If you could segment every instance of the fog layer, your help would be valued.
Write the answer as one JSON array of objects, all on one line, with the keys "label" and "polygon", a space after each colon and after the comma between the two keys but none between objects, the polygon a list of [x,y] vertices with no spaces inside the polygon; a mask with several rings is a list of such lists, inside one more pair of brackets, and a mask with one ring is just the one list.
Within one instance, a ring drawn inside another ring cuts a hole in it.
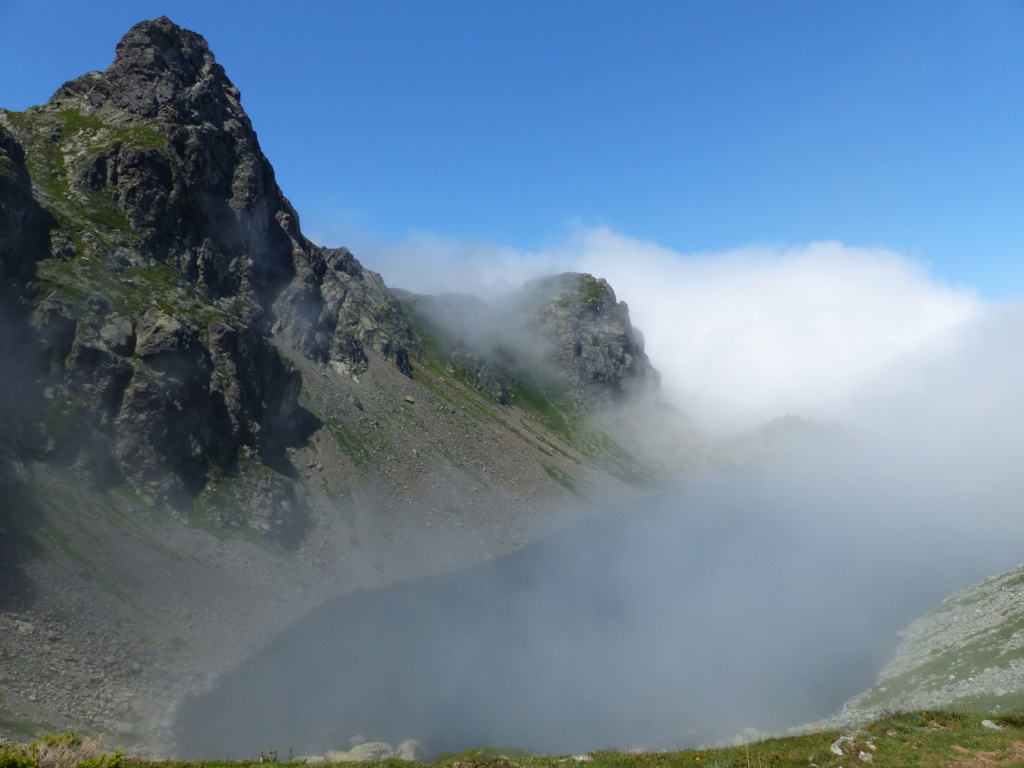
[{"label": "fog layer", "polygon": [[[341,598],[297,626],[204,698],[185,704],[180,721],[181,747],[190,755],[251,754],[257,744],[302,752],[344,747],[353,735],[393,741],[414,737],[441,751],[499,742],[546,752],[701,745],[733,736],[746,728],[774,732],[830,714],[846,698],[868,686],[894,649],[897,630],[954,590],[1024,560],[1021,511],[1024,500],[1023,313],[1019,308],[986,306],[966,291],[934,284],[918,264],[895,254],[825,245],[789,252],[728,256],[693,267],[692,277],[720,298],[699,303],[725,329],[700,364],[715,369],[693,398],[703,419],[720,430],[789,412],[834,417],[827,423],[788,418],[735,439],[737,467],[679,478],[678,489],[629,508],[605,512],[510,557],[473,572]],[[678,395],[694,357],[703,315],[686,322],[672,266],[664,287],[623,288],[655,362]],[[663,256],[641,256],[625,269],[640,276]],[[762,341],[744,344],[747,330]]]},{"label": "fog layer", "polygon": [[702,479],[681,492],[651,499],[641,507],[604,514],[567,529],[511,557],[471,572],[340,598],[280,637],[270,649],[221,681],[218,690],[182,708],[180,746],[188,755],[250,755],[258,744],[310,754],[345,747],[355,734],[394,743],[413,736],[439,752],[498,742],[555,754],[611,747],[661,748],[699,745],[731,737],[747,728],[774,732],[824,716],[870,683],[895,646],[897,629],[953,589],[1015,562],[1021,550],[1015,527],[972,518],[947,483],[912,489],[879,467],[857,466],[848,471],[815,462],[815,466],[781,466],[740,477]]}]

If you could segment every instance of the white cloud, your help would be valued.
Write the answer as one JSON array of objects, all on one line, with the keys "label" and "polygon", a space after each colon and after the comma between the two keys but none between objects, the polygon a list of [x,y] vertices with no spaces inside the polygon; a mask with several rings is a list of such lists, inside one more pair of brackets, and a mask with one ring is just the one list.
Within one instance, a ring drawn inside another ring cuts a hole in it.
[{"label": "white cloud", "polygon": [[850,248],[832,241],[791,248],[746,248],[725,253],[685,256],[602,229],[582,235],[579,268],[604,275],[630,305],[632,320],[646,335],[649,355],[662,370],[667,394],[698,418],[721,427],[740,428],[787,413],[823,417],[839,417],[861,388],[895,360],[942,344],[953,331],[978,314],[981,304],[971,292],[937,284],[917,262],[882,248]]},{"label": "white cloud", "polygon": [[577,231],[560,246],[529,254],[484,243],[467,243],[430,234],[386,246],[368,244],[363,261],[383,274],[389,284],[429,293],[452,291],[489,295],[515,287],[531,277],[569,270],[588,272],[607,279],[621,299],[628,301],[633,322],[644,334],[652,362],[662,372],[665,394],[706,427],[725,431],[742,429],[787,413],[816,417],[840,417],[859,393],[896,361],[948,345],[957,331],[982,312],[982,304],[971,290],[938,284],[918,261],[884,248],[858,248],[835,242],[818,242],[796,247],[748,247],[721,253],[684,254],[601,227]]}]

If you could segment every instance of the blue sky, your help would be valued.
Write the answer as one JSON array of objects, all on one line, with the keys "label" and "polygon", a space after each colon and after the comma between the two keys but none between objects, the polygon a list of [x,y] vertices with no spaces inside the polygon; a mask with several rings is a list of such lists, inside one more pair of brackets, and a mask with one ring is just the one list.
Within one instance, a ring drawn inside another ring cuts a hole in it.
[{"label": "blue sky", "polygon": [[884,245],[931,265],[935,279],[972,286],[987,298],[1016,296],[1024,285],[1024,3],[1001,0],[844,0],[617,2],[356,1],[311,3],[0,0],[0,105],[17,110],[44,101],[63,81],[109,64],[118,38],[137,20],[163,14],[204,35],[238,87],[283,189],[299,210],[305,229],[350,245],[371,236],[396,241],[422,232],[530,251],[556,244],[575,228],[601,226],[687,254],[762,244],[788,246],[833,239],[852,246]]}]

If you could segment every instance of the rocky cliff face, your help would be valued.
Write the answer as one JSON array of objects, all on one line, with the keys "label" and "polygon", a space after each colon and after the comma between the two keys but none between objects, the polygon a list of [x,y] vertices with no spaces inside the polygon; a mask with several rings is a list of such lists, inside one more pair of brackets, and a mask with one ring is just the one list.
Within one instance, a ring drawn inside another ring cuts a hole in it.
[{"label": "rocky cliff face", "polygon": [[399,292],[423,332],[434,341],[433,349],[445,365],[483,393],[502,404],[541,394],[581,413],[659,391],[660,377],[645,354],[642,334],[631,325],[627,304],[618,301],[608,282],[588,274],[566,273],[534,281],[499,301],[487,303],[473,297],[445,295],[432,298]]},{"label": "rocky cliff face", "polygon": [[320,251],[301,236],[296,213],[281,193],[234,87],[200,36],[162,18],[137,25],[118,43],[116,59],[104,73],[90,73],[62,86],[41,112],[60,118],[59,139],[67,139],[69,119],[93,135],[108,132],[135,140],[106,142],[107,146],[84,147],[69,165],[64,154],[71,191],[106,193],[129,222],[140,258],[150,257],[174,266],[180,275],[210,298],[239,297],[253,302],[263,311],[282,314],[274,328],[320,360],[354,346],[330,333],[336,311],[324,313],[323,283],[346,283],[363,275],[360,267],[345,253]]},{"label": "rocky cliff face", "polygon": [[22,454],[29,449],[33,441],[32,428],[41,416],[41,402],[30,374],[35,370],[38,351],[30,336],[28,320],[32,305],[26,298],[26,289],[35,272],[35,260],[44,252],[47,215],[33,198],[31,181],[22,148],[0,124],[0,364],[0,388],[6,395],[0,399],[0,460]]},{"label": "rocky cliff face", "polygon": [[44,217],[32,194],[32,183],[25,161],[24,151],[8,130],[0,125],[0,278],[6,291],[13,284],[21,283],[30,276],[32,259],[40,254],[44,245]]},{"label": "rocky cliff face", "polygon": [[[151,497],[179,506],[189,504],[212,475],[235,472],[241,461],[266,462],[307,424],[297,404],[300,377],[273,344],[349,375],[365,372],[370,348],[409,376],[420,344],[394,294],[345,249],[320,249],[301,235],[297,214],[282,194],[234,87],[200,36],[163,18],[138,24],[118,43],[116,58],[106,71],[89,73],[62,86],[46,105],[20,113],[0,113],[3,274],[22,287],[17,299],[29,307],[46,414],[38,426],[43,455],[73,466],[102,486],[126,479]],[[517,298],[516,340],[487,350],[456,342],[450,360],[498,402],[507,403],[519,369],[547,365],[579,409],[586,410],[658,384],[639,337],[608,284],[588,276],[566,275],[530,286]],[[27,281],[38,263],[38,282]]]},{"label": "rocky cliff face", "polygon": [[98,118],[106,125],[148,131],[154,146],[143,148],[121,145],[80,160],[73,174],[78,187],[110,191],[138,237],[139,253],[169,264],[212,299],[241,296],[268,314],[271,330],[317,361],[335,360],[359,370],[365,368],[364,344],[405,367],[416,344],[395,302],[376,274],[363,269],[346,249],[319,249],[301,235],[297,214],[278,188],[272,168],[260,149],[254,129],[241,106],[239,94],[200,36],[162,18],[137,25],[118,43],[116,59],[104,73],[90,73],[66,84],[49,100],[46,111]]},{"label": "rocky cliff face", "polygon": [[298,373],[272,346],[275,336],[308,357],[358,374],[367,367],[366,348],[372,348],[406,372],[417,345],[397,303],[377,275],[363,268],[346,249],[319,249],[302,236],[295,211],[281,193],[234,87],[201,38],[163,18],[138,24],[118,43],[116,59],[105,72],[91,72],[62,86],[45,106],[1,116],[4,275],[23,276],[34,262],[41,263],[40,280],[21,296],[34,305],[30,326],[45,359],[41,372],[48,403],[40,441],[46,455],[77,466],[100,484],[127,479],[151,495],[177,505],[189,503],[212,472],[232,472],[240,460],[265,461],[300,426]]},{"label": "rocky cliff face", "polygon": [[622,401],[628,396],[657,391],[661,379],[645,354],[642,334],[630,324],[627,304],[618,301],[608,281],[585,274],[568,273],[534,282],[524,287],[522,301],[533,310],[531,322],[550,346],[547,354],[567,378],[576,406],[588,410],[611,402]]}]

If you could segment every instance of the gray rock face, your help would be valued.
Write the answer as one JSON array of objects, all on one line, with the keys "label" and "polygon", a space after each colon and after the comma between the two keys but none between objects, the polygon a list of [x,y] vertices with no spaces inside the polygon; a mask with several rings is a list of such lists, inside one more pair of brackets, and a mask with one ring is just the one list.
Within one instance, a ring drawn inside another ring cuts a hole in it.
[{"label": "gray rock face", "polygon": [[[363,268],[346,249],[320,249],[301,235],[297,214],[281,192],[235,89],[201,37],[162,18],[135,25],[117,46],[115,61],[103,72],[91,72],[62,86],[45,106],[0,116],[0,277],[32,277],[36,263],[52,290],[17,293],[31,315],[32,348],[41,351],[37,374],[51,394],[38,440],[45,456],[72,464],[101,484],[125,478],[156,499],[187,506],[203,486],[212,467],[230,474],[240,460],[262,460],[297,428],[299,375],[274,349],[274,335],[310,358],[359,375],[367,366],[366,348],[374,349],[408,375],[416,343],[399,304],[377,274]],[[275,489],[273,510],[253,514],[256,528],[295,532],[293,523],[273,523],[283,515],[302,521],[302,504],[286,489]]]},{"label": "gray rock face", "polygon": [[418,344],[399,303],[378,274],[364,268],[347,249],[320,249],[310,245],[311,259],[299,263],[298,276],[285,287],[274,303],[274,332],[283,335],[310,357],[321,362],[334,361],[355,374],[364,372],[367,362],[364,346],[370,347],[392,362],[406,375],[411,374],[410,355],[418,352]]},{"label": "gray rock face", "polygon": [[32,195],[31,179],[25,161],[24,150],[7,129],[7,124],[0,118],[0,280],[28,277],[33,258],[39,253],[43,244],[44,215]]},{"label": "gray rock face", "polygon": [[178,27],[165,17],[136,24],[116,46],[116,60],[105,73],[91,72],[62,86],[50,102],[95,113],[119,116],[133,115],[143,119],[158,119],[183,125],[201,123],[207,114],[240,112],[238,91],[229,82],[201,36]]},{"label": "gray rock face", "polygon": [[[202,498],[209,479],[255,471],[253,485],[310,420],[297,403],[302,379],[279,348],[356,377],[366,370],[371,349],[408,376],[421,345],[402,305],[377,274],[363,267],[348,250],[320,248],[302,236],[297,214],[280,190],[235,88],[200,36],[162,18],[135,25],[118,45],[115,59],[105,71],[88,73],[63,85],[44,106],[0,114],[0,264],[9,332],[0,335],[0,356],[20,362],[7,391],[21,390],[15,402],[0,407],[12,456],[60,461],[100,487],[127,481],[149,498],[187,508]],[[455,302],[466,336],[448,339],[445,363],[501,405],[538,394],[535,380],[554,378],[559,407],[568,402],[585,411],[657,386],[657,376],[643,352],[642,342],[607,283],[584,275],[565,275],[531,285],[502,308]],[[281,475],[248,504],[246,526],[297,544],[308,515],[289,478]],[[220,523],[235,528],[241,513],[218,514]]]},{"label": "gray rock face", "polygon": [[433,297],[399,293],[417,316],[426,333],[436,336],[435,343],[445,363],[473,386],[502,405],[511,401],[523,378],[549,382],[546,389],[565,390],[576,410],[587,411],[659,389],[660,378],[644,351],[642,335],[631,325],[627,304],[618,301],[607,282],[587,274],[567,273],[531,282],[502,301],[487,303],[472,297],[446,295]]},{"label": "gray rock face", "polygon": [[117,144],[77,165],[78,185],[111,193],[140,239],[139,252],[175,266],[186,279],[202,287],[213,298],[240,296],[250,299],[271,317],[274,332],[308,355],[323,362],[335,360],[360,373],[367,365],[363,345],[368,345],[409,373],[408,355],[417,345],[402,317],[401,308],[376,273],[365,270],[346,249],[320,249],[301,235],[298,216],[277,185],[273,169],[263,154],[250,121],[241,106],[240,95],[209,50],[203,38],[162,18],[135,25],[117,46],[117,56],[105,73],[92,72],[62,86],[46,105],[50,111],[74,110],[115,126],[150,128],[166,140],[165,147],[142,149]]},{"label": "gray rock face", "polygon": [[534,325],[551,345],[549,356],[569,379],[577,406],[584,410],[634,394],[657,390],[661,379],[645,354],[642,336],[631,324],[626,304],[618,301],[608,282],[588,274],[567,273],[528,284],[524,290],[529,302],[538,301],[540,305],[534,312]]},{"label": "gray rock face", "polygon": [[353,762],[375,762],[389,759],[393,757],[394,753],[390,745],[382,742],[367,742],[354,746],[348,753],[348,761]]},{"label": "gray rock face", "polygon": [[[43,404],[35,378],[44,364],[29,321],[33,308],[26,296],[26,285],[34,275],[36,261],[46,248],[46,230],[50,219],[33,197],[31,181],[23,148],[9,131],[9,126],[0,112],[0,389],[4,394],[0,399],[0,463],[6,457],[22,456],[35,443],[34,426],[42,416]],[[0,466],[0,482],[3,474]]]},{"label": "gray rock face", "polygon": [[474,387],[502,405],[509,404],[511,384],[507,371],[516,368],[516,361],[502,348],[496,349],[484,359],[466,347],[458,346],[451,355],[451,364],[468,378]]},{"label": "gray rock face", "polygon": [[136,339],[133,325],[130,318],[123,316],[119,316],[111,319],[109,323],[101,329],[100,334],[102,341],[116,354],[123,356],[131,356],[134,351]]}]

